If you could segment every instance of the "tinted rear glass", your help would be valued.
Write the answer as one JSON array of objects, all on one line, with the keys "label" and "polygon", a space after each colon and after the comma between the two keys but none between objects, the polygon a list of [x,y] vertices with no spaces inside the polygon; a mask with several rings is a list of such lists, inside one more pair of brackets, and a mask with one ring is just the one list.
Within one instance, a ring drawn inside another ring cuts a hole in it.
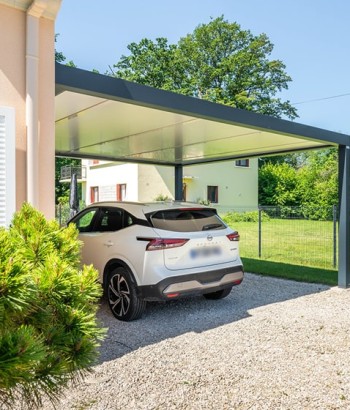
[{"label": "tinted rear glass", "polygon": [[226,228],[225,224],[220,219],[213,210],[207,209],[190,210],[184,209],[182,210],[165,210],[156,212],[150,217],[152,224],[155,228],[179,232],[188,232],[203,231],[217,229],[222,229]]}]

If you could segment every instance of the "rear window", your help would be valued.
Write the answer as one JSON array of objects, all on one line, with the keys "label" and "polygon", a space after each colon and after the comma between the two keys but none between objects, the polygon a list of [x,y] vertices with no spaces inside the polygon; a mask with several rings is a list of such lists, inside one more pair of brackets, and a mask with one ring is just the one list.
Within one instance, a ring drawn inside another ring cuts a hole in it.
[{"label": "rear window", "polygon": [[199,209],[191,210],[185,209],[181,210],[165,210],[159,211],[151,215],[150,219],[154,227],[160,229],[178,232],[189,232],[225,229],[225,225],[217,215],[215,211],[210,209]]}]

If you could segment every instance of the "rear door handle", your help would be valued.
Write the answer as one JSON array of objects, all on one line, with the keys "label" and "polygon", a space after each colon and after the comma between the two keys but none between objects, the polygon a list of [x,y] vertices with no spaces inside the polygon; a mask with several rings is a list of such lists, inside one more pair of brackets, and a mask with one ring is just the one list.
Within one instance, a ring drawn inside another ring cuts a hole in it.
[{"label": "rear door handle", "polygon": [[109,242],[105,242],[104,245],[105,246],[110,247],[114,245],[115,244],[111,241],[107,241]]}]

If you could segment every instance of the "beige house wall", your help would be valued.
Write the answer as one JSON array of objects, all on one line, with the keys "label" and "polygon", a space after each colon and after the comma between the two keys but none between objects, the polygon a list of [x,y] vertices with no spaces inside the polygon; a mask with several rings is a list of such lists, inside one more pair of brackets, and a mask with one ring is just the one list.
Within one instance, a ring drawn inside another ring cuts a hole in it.
[{"label": "beige house wall", "polygon": [[38,196],[39,200],[38,207],[48,218],[55,218],[55,99],[54,36],[54,21],[42,18],[40,19],[39,40],[39,123],[39,189]]},{"label": "beige house wall", "polygon": [[[39,2],[27,0],[17,1],[0,0],[0,29],[1,47],[0,70],[0,106],[13,107],[15,111],[16,159],[15,175],[13,175],[13,182],[16,187],[16,210],[20,208],[24,201],[28,201],[31,196],[28,192],[28,157],[28,124],[34,119],[36,123],[37,132],[34,132],[35,148],[32,160],[37,168],[31,181],[35,191],[35,200],[31,202],[49,218],[53,218],[55,210],[54,184],[55,166],[55,158],[54,103],[55,91],[54,54],[54,20],[60,5],[61,0],[54,0]],[[28,18],[27,11],[30,6],[32,19],[38,26],[38,38],[33,39],[38,45],[38,54],[28,58],[37,63],[38,75],[35,88],[37,92],[37,98],[33,105],[37,107],[37,122],[35,116],[31,117],[26,111],[28,104],[27,94],[28,86],[26,82],[28,57],[27,49],[27,30]]]},{"label": "beige house wall", "polygon": [[223,209],[228,208],[253,208],[258,206],[258,159],[249,159],[249,167],[237,167],[234,160],[230,161],[218,162],[210,164],[195,165],[188,167],[184,167],[184,172],[185,182],[187,186],[187,194],[186,201],[195,202],[199,200],[206,200],[207,196],[207,186],[218,186],[218,207]]},{"label": "beige house wall", "polygon": [[0,106],[9,106],[15,108],[16,160],[16,175],[13,175],[13,183],[16,184],[16,208],[19,209],[21,205],[26,199],[26,98],[25,70],[26,24],[26,14],[22,11],[11,8],[0,4],[0,28],[1,48],[0,71]]},{"label": "beige house wall", "polygon": [[163,166],[158,166],[139,164],[138,185],[138,200],[141,202],[146,202],[153,201],[161,195],[164,197],[173,198],[174,196],[174,186],[175,182],[174,171],[173,167]]}]

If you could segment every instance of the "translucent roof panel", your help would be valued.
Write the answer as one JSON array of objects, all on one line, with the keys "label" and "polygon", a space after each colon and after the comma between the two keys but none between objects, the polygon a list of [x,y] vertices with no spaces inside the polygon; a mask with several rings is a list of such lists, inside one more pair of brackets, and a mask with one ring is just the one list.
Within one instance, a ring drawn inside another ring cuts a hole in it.
[{"label": "translucent roof panel", "polygon": [[185,165],[230,159],[263,156],[324,147],[337,144],[349,145],[349,136],[288,121],[274,118],[242,110],[133,83],[123,80],[86,71],[56,64],[56,155],[110,160],[128,162],[139,162],[170,165],[181,164]]}]

